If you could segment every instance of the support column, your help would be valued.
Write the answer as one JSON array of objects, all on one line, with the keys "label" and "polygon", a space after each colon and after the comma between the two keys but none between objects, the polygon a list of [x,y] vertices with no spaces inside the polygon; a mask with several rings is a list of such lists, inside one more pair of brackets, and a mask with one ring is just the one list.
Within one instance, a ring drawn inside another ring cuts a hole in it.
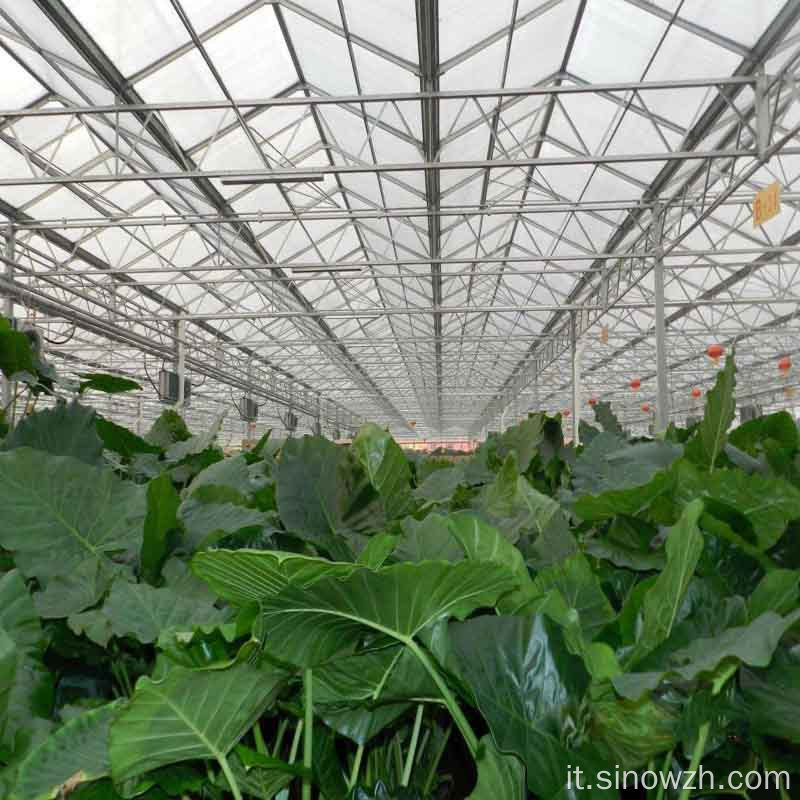
[{"label": "support column", "polygon": [[655,418],[655,433],[660,433],[666,430],[668,425],[670,409],[670,397],[668,385],[668,372],[664,296],[664,270],[662,238],[663,240],[664,210],[663,206],[659,205],[654,208],[654,238],[652,243],[656,254],[654,266],[655,333],[656,347],[656,368],[657,388]]},{"label": "support column", "polygon": [[[15,256],[15,230],[13,226],[9,225],[6,229],[6,239],[5,256],[7,260],[5,263],[4,275],[7,281],[13,281],[14,275],[14,270],[13,263]],[[0,375],[0,381],[2,381],[2,409],[10,408],[15,388],[13,383]],[[4,298],[3,305],[3,315],[10,320],[13,315],[13,300],[10,293]]]},{"label": "support column", "polygon": [[183,409],[185,398],[184,388],[185,370],[185,343],[184,339],[185,331],[185,320],[181,319],[175,321],[175,337],[176,357],[175,368],[178,378],[178,387],[176,408],[181,412]]},{"label": "support column", "polygon": [[755,94],[756,126],[757,141],[756,141],[759,157],[761,161],[765,160],[766,151],[769,145],[770,129],[770,117],[767,76],[762,64],[756,75]]},{"label": "support column", "polygon": [[577,331],[577,314],[573,311],[570,316],[570,328],[572,375],[572,408],[573,430],[573,441],[576,446],[580,443],[579,433],[579,429],[581,405],[581,388],[580,384],[581,374],[581,349],[579,345]]}]

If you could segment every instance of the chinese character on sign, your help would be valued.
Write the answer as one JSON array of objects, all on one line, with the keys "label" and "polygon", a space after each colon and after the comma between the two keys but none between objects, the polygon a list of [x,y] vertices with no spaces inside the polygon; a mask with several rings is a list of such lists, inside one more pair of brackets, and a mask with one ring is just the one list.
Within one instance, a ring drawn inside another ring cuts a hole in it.
[{"label": "chinese character on sign", "polygon": [[774,217],[780,212],[780,186],[777,181],[769,186],[757,192],[753,204],[753,219],[754,227],[758,227]]}]

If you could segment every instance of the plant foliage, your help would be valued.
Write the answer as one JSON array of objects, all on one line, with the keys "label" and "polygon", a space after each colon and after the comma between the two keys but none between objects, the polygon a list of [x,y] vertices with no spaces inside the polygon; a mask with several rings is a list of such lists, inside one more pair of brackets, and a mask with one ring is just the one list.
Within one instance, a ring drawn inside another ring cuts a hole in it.
[{"label": "plant foliage", "polygon": [[[177,412],[167,410],[144,438],[98,416],[79,399],[25,416],[0,443],[0,797],[12,800],[165,800],[183,798],[282,800],[316,797],[332,800],[564,800],[577,796],[570,774],[654,768],[677,773],[701,762],[719,772],[782,768],[800,778],[800,437],[788,413],[770,415],[733,429],[735,367],[730,357],[707,398],[704,420],[686,432],[673,427],[663,439],[627,441],[609,406],[602,404],[581,448],[565,443],[559,419],[536,414],[455,460],[413,458],[378,425],[364,425],[349,449],[310,435],[225,458],[215,440],[217,428],[193,436]],[[0,368],[40,391],[48,377],[27,336],[0,325]],[[86,374],[78,392],[136,390],[126,379]],[[622,796],[595,784],[582,793],[593,800]],[[657,797],[679,800],[669,788]]]}]

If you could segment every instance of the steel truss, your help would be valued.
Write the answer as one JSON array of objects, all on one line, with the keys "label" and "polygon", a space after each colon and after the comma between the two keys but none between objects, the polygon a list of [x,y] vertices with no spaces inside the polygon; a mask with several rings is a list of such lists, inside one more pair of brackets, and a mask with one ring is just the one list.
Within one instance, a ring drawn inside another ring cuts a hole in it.
[{"label": "steel truss", "polygon": [[[250,4],[200,27],[192,4],[170,0],[177,46],[125,73],[89,23],[60,0],[36,0],[39,28],[0,1],[0,46],[39,91],[0,115],[0,213],[7,223],[0,290],[16,315],[40,325],[67,372],[98,366],[146,380],[154,368],[181,355],[198,384],[194,414],[209,415],[241,392],[257,398],[279,418],[287,406],[338,431],[373,418],[405,436],[475,435],[521,416],[532,406],[579,409],[589,395],[611,398],[631,424],[644,424],[635,412],[643,398],[655,403],[662,423],[686,414],[688,390],[711,381],[713,369],[702,354],[711,340],[738,346],[743,392],[756,393],[751,377],[778,355],[796,352],[800,231],[793,220],[799,205],[797,87],[800,51],[789,33],[800,19],[800,0],[788,0],[750,44],[645,0],[620,0],[643,26],[656,26],[648,68],[623,80],[598,79],[586,65],[586,27],[597,26],[597,0],[508,1],[508,17],[453,48],[446,15],[435,0],[418,0],[396,29],[406,31],[407,47],[396,52],[339,4],[332,18],[292,0]],[[218,42],[243,26],[259,24],[275,32],[269,47],[284,54],[286,83],[271,96],[245,91]],[[728,74],[653,77],[649,68],[680,34],[693,46],[734,65]],[[539,27],[564,37],[548,74],[521,74],[520,48],[530,48]],[[154,82],[173,74],[189,56],[203,66],[208,96],[198,96],[186,79],[177,95],[148,102]],[[753,230],[749,211],[754,192],[776,179],[782,184],[784,212],[772,226]],[[159,407],[151,397],[105,409],[130,422],[151,418]],[[341,81],[318,68],[313,48],[334,52]],[[491,56],[497,64],[492,86],[478,86],[478,72]],[[634,397],[625,386],[633,375],[641,377],[643,390]],[[231,439],[242,434],[234,417],[227,430]]]}]

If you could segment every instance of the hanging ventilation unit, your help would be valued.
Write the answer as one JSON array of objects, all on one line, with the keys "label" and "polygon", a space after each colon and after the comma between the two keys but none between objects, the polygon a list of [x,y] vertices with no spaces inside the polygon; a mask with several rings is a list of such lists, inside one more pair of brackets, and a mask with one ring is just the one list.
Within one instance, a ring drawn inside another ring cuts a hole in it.
[{"label": "hanging ventilation unit", "polygon": [[297,430],[298,420],[297,416],[291,411],[287,411],[284,421],[286,431],[290,434],[294,433]]},{"label": "hanging ventilation unit", "polygon": [[762,416],[762,410],[760,406],[756,404],[752,404],[748,405],[739,406],[739,411],[741,423],[748,422]]},{"label": "hanging ventilation unit", "polygon": [[319,420],[315,420],[312,425],[312,434],[315,436],[322,436],[322,426]]},{"label": "hanging ventilation unit", "polygon": [[[169,404],[174,404],[178,402],[178,397],[179,379],[177,373],[173,371],[162,369],[159,373],[159,398],[161,402]],[[184,378],[184,403],[188,404],[191,394],[191,384],[188,378]]]},{"label": "hanging ventilation unit", "polygon": [[258,404],[251,397],[241,397],[237,404],[237,409],[242,420],[246,422],[256,422],[258,418],[259,408]]}]

